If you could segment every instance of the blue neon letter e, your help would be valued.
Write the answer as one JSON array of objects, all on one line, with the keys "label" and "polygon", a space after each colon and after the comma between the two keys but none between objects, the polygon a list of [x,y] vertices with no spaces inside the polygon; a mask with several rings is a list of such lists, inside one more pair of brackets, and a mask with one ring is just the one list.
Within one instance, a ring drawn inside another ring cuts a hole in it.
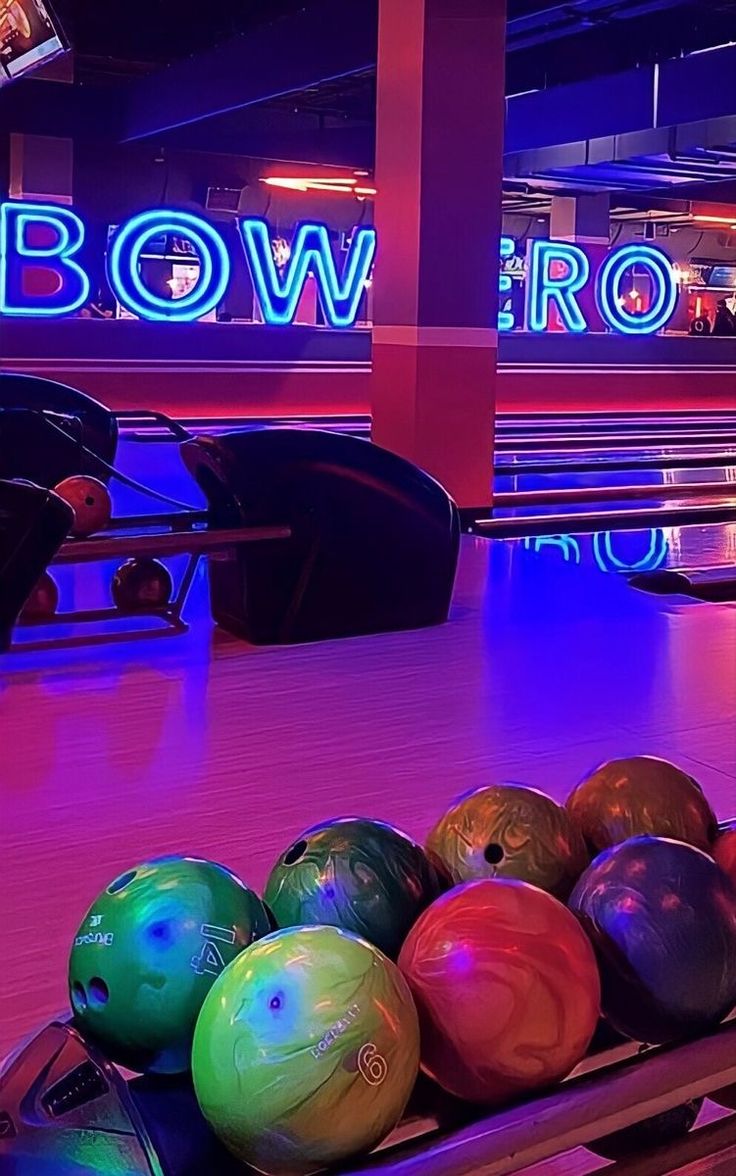
[{"label": "blue neon letter e", "polygon": [[[511,312],[503,309],[504,301],[504,296],[511,292],[513,283],[509,274],[501,273],[499,279],[499,300],[501,304],[498,315],[498,331],[505,331],[512,330],[515,324],[515,315]],[[500,239],[500,257],[502,261],[513,256],[516,250],[516,241],[512,238],[503,235]]]},{"label": "blue neon letter e", "polygon": [[[19,316],[62,316],[72,314],[88,301],[90,285],[87,274],[74,258],[84,244],[85,230],[81,219],[68,208],[59,205],[13,201],[0,204],[0,314]],[[55,274],[58,281],[57,289],[50,293],[31,293],[24,289],[24,273],[33,268],[41,268]],[[44,230],[44,242],[33,244],[31,230],[35,226]]]},{"label": "blue neon letter e", "polygon": [[[540,332],[548,329],[550,304],[554,302],[566,331],[578,333],[587,331],[587,325],[575,296],[587,282],[590,270],[588,259],[580,247],[569,243],[534,238],[529,244],[528,253],[527,304],[527,324],[530,331]],[[565,273],[560,277],[551,277],[552,264],[556,262],[565,265]]]}]

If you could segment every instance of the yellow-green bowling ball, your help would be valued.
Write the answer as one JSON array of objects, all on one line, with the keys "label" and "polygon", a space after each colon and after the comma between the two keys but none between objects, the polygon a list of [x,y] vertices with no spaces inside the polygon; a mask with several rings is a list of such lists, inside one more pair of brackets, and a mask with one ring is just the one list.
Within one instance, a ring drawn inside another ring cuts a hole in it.
[{"label": "yellow-green bowling ball", "polygon": [[203,1006],[195,1031],[192,1064],[195,1089],[204,1115],[226,1146],[241,1160],[272,1176],[303,1176],[373,1148],[393,1129],[403,1112],[418,1074],[419,1034],[417,1014],[409,988],[395,964],[360,937],[333,927],[315,926],[275,932],[241,954],[216,981]]}]

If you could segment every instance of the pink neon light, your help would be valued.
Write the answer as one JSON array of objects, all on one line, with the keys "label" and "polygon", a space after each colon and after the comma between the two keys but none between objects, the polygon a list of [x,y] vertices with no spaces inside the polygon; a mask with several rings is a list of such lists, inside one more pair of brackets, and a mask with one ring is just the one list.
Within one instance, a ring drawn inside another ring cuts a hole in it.
[{"label": "pink neon light", "polygon": [[364,185],[359,185],[357,179],[350,177],[320,178],[276,176],[272,177],[261,177],[261,182],[269,186],[278,187],[288,190],[302,192],[317,191],[335,193],[345,193],[365,197],[376,195],[376,188]]}]

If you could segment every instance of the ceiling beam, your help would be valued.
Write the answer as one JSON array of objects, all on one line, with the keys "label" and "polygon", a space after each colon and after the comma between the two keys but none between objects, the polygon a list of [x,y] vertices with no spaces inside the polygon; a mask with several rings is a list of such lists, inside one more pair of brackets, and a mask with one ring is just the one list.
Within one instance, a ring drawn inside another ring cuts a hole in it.
[{"label": "ceiling beam", "polygon": [[217,47],[149,75],[132,84],[128,97],[122,141],[148,138],[222,114],[316,86],[322,82],[357,73],[375,65],[377,49],[377,7],[374,0],[321,0],[292,16],[256,28]]},{"label": "ceiling beam", "polygon": [[214,119],[174,130],[160,137],[158,142],[166,148],[234,155],[310,165],[329,165],[352,169],[373,169],[376,132],[373,126],[345,125],[331,118],[322,122],[313,114],[292,114],[288,112],[250,108]]}]

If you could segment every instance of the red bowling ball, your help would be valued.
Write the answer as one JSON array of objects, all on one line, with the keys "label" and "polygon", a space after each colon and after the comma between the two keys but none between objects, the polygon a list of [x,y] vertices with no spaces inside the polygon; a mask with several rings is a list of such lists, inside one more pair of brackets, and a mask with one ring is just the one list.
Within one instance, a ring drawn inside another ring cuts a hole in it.
[{"label": "red bowling ball", "polygon": [[59,588],[53,577],[48,571],[44,571],[24,605],[19,618],[21,623],[34,623],[51,619],[56,613],[59,602]]},{"label": "red bowling ball", "polygon": [[716,818],[703,790],[695,779],[672,763],[654,756],[641,755],[611,760],[601,765],[577,785],[566,801],[567,812],[584,837],[593,855],[636,836],[649,835],[674,839],[709,852],[717,830]]},{"label": "red bowling ball", "polygon": [[111,519],[112,505],[110,493],[106,485],[96,478],[82,475],[74,475],[64,480],[54,487],[55,493],[69,504],[74,512],[74,519],[71,530],[71,535],[77,538],[85,538],[106,528]]},{"label": "red bowling ball", "polygon": [[585,1054],[596,1027],[600,1006],[600,984],[594,953],[586,936],[572,913],[552,896],[529,884],[513,880],[492,879],[463,884],[439,899],[418,918],[399,955],[399,965],[408,981],[418,1007],[422,1037],[422,1068],[451,1094],[473,1102],[500,1103],[566,1077]]}]

